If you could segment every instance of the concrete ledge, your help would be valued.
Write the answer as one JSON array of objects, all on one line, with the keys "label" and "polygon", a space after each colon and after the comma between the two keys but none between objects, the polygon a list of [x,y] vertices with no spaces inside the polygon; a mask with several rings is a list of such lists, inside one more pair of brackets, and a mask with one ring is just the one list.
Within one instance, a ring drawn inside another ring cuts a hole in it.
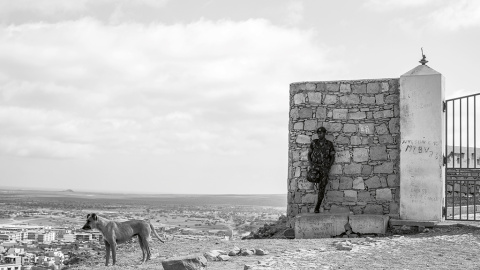
[{"label": "concrete ledge", "polygon": [[405,220],[391,219],[390,222],[390,226],[404,226],[402,225],[410,226],[414,226],[433,227],[439,222],[435,221],[423,221],[409,220]]},{"label": "concrete ledge", "polygon": [[388,226],[389,217],[384,215],[349,215],[349,222],[353,232],[355,233],[368,234],[385,234]]},{"label": "concrete ledge", "polygon": [[307,213],[303,214],[300,214],[295,217],[295,239],[305,239],[326,238],[339,235],[345,232],[345,226],[348,222],[348,213],[340,213],[336,214],[326,213],[315,214],[311,213]]}]

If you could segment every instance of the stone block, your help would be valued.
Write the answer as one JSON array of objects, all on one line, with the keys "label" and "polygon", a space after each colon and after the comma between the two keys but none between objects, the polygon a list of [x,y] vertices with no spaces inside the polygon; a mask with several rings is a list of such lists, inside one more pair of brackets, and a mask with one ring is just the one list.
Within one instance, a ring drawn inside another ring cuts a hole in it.
[{"label": "stone block", "polygon": [[342,190],[351,189],[352,187],[353,179],[349,177],[341,177],[340,180],[339,185],[339,189]]},{"label": "stone block", "polygon": [[387,187],[387,184],[386,177],[382,176],[379,177],[381,184],[382,187]]},{"label": "stone block", "polygon": [[348,111],[348,109],[333,109],[333,119],[347,119]]},{"label": "stone block", "polygon": [[295,124],[294,122],[294,127],[292,127],[296,130],[303,130],[303,122],[296,122]]},{"label": "stone block", "polygon": [[299,110],[296,108],[292,109],[290,111],[290,117],[295,120],[299,118]]},{"label": "stone block", "polygon": [[312,118],[313,114],[313,112],[311,108],[301,108],[299,111],[299,118]]},{"label": "stone block", "polygon": [[339,135],[335,140],[336,144],[349,144],[350,142],[350,141],[349,137],[343,136],[344,135]]},{"label": "stone block", "polygon": [[353,161],[356,162],[360,163],[363,162],[368,161],[369,153],[368,149],[364,148],[354,148],[353,151]]},{"label": "stone block", "polygon": [[376,192],[376,200],[379,201],[390,201],[392,200],[392,196],[391,189],[389,188],[385,188],[381,189],[377,189]]},{"label": "stone block", "polygon": [[291,179],[290,182],[289,190],[296,190],[297,188],[297,179]]},{"label": "stone block", "polygon": [[351,164],[346,164],[344,169],[344,173],[348,175],[356,174],[360,174],[361,173],[362,165],[357,163],[349,163]]},{"label": "stone block", "polygon": [[207,263],[207,259],[202,255],[198,254],[196,255],[191,255],[175,257],[163,260],[161,263],[162,263],[163,269],[168,270],[190,269],[193,270],[201,270],[206,269]]},{"label": "stone block", "polygon": [[382,145],[378,146],[371,146],[370,149],[370,159],[373,160],[387,160],[388,155],[387,157],[386,147],[385,145]]},{"label": "stone block", "polygon": [[309,103],[312,104],[321,104],[322,98],[322,97],[321,93],[315,92],[308,92],[307,97],[308,95]]},{"label": "stone block", "polygon": [[370,189],[380,188],[381,187],[381,183],[379,178],[378,176],[374,176],[368,179],[364,182],[366,186]]},{"label": "stone block", "polygon": [[352,188],[356,190],[364,190],[365,188],[364,181],[362,177],[357,177],[353,180],[352,184]]},{"label": "stone block", "polygon": [[301,174],[301,168],[300,167],[296,167],[295,170],[294,177],[299,177]]},{"label": "stone block", "polygon": [[315,204],[317,199],[318,195],[314,193],[307,193],[301,197],[301,203],[308,204]]},{"label": "stone block", "polygon": [[301,152],[300,155],[300,160],[303,161],[308,161],[308,150],[305,150]]},{"label": "stone block", "polygon": [[374,104],[376,100],[376,98],[375,97],[371,97],[363,96],[361,100],[361,103],[364,104]]},{"label": "stone block", "polygon": [[356,120],[365,119],[366,117],[366,113],[364,112],[355,112],[353,113],[349,113],[348,115],[348,119]]},{"label": "stone block", "polygon": [[332,190],[338,190],[339,188],[339,179],[334,179],[329,181],[330,185],[330,186]]},{"label": "stone block", "polygon": [[388,134],[388,129],[386,125],[384,124],[386,123],[383,123],[375,127],[375,129],[376,133],[380,135],[387,134]]},{"label": "stone block", "polygon": [[399,203],[397,202],[391,202],[389,206],[389,214],[399,214]]},{"label": "stone block", "polygon": [[398,178],[399,179],[398,175],[394,174],[390,175],[388,175],[387,179],[387,183],[388,187],[395,187],[399,186],[400,182],[399,184]]},{"label": "stone block", "polygon": [[295,193],[294,191],[293,202],[297,204],[298,204],[302,202],[302,200],[303,192],[297,191]]},{"label": "stone block", "polygon": [[350,212],[349,208],[347,207],[337,205],[333,204],[335,205],[332,205],[329,211],[329,213],[344,213],[349,214]]},{"label": "stone block", "polygon": [[383,215],[383,209],[382,205],[371,204],[367,204],[367,205],[364,210],[364,214],[368,214]]},{"label": "stone block", "polygon": [[374,124],[372,123],[362,123],[358,125],[360,134],[374,134]]},{"label": "stone block", "polygon": [[363,234],[385,234],[388,226],[389,217],[382,215],[349,215],[349,222],[353,232]]},{"label": "stone block", "polygon": [[316,84],[314,83],[306,83],[305,88],[306,90],[311,91],[315,90],[316,88]]},{"label": "stone block", "polygon": [[393,164],[394,166],[393,162],[384,162],[383,164],[374,166],[374,173],[385,173],[389,174],[393,173]]},{"label": "stone block", "polygon": [[351,92],[351,89],[350,84],[340,84],[340,92],[347,93],[347,92]]},{"label": "stone block", "polygon": [[399,95],[397,94],[391,94],[393,95],[389,95],[385,98],[385,102],[388,104],[398,104],[399,102]]},{"label": "stone block", "polygon": [[378,105],[384,104],[384,94],[377,94],[379,95],[375,95],[376,104],[380,104]]},{"label": "stone block", "polygon": [[322,120],[326,119],[327,115],[327,109],[323,107],[318,107],[320,108],[317,108],[316,114],[316,118]]},{"label": "stone block", "polygon": [[341,202],[343,201],[343,197],[344,193],[343,191],[336,191],[330,190],[332,191],[327,191],[326,196],[327,201],[334,202]]},{"label": "stone block", "polygon": [[348,214],[330,214],[332,213],[324,214],[323,213],[317,214],[313,214],[310,213],[306,214],[300,214],[295,217],[295,239],[309,239],[324,238],[328,238],[339,235],[345,232],[344,224],[348,223]]},{"label": "stone block", "polygon": [[305,97],[304,93],[298,93],[294,95],[294,104],[296,104],[296,105],[305,103]]},{"label": "stone block", "polygon": [[362,165],[362,169],[361,174],[364,175],[370,175],[372,172],[372,166],[368,165]]},{"label": "stone block", "polygon": [[341,96],[340,99],[340,103],[348,105],[357,104],[361,103],[360,102],[360,100],[359,96],[354,94],[350,94],[350,95]]},{"label": "stone block", "polygon": [[345,190],[344,193],[345,201],[350,202],[356,202],[357,200],[357,191],[353,190]]},{"label": "stone block", "polygon": [[350,151],[348,150],[343,150],[345,151],[340,151],[336,152],[335,162],[338,163],[349,163],[350,161]]},{"label": "stone block", "polygon": [[389,223],[390,223],[390,226],[414,226],[416,227],[421,226],[431,228],[438,224],[440,222],[432,221],[425,221],[409,220],[391,219]]},{"label": "stone block", "polygon": [[301,134],[297,136],[296,141],[297,143],[304,144],[310,144],[311,140],[310,136],[306,135],[301,135]]},{"label": "stone block", "polygon": [[352,85],[351,86],[352,92],[355,93],[366,93],[367,85],[365,84],[354,84]]},{"label": "stone block", "polygon": [[388,134],[384,134],[386,135],[380,135],[379,138],[379,143],[384,144],[392,144],[394,141],[392,136]]},{"label": "stone block", "polygon": [[389,122],[389,129],[391,134],[395,134],[400,132],[400,125],[399,118],[392,118]]},{"label": "stone block", "polygon": [[336,104],[338,99],[336,95],[327,95],[329,94],[325,95],[324,101],[323,101],[325,105],[329,105]]},{"label": "stone block", "polygon": [[372,94],[379,93],[381,91],[381,87],[380,83],[376,82],[371,82],[373,83],[368,83],[367,86],[367,93],[374,93]]},{"label": "stone block", "polygon": [[303,190],[313,190],[314,188],[314,184],[310,182],[303,178],[298,178],[297,181],[298,189]]},{"label": "stone block", "polygon": [[334,166],[333,164],[330,170],[330,174],[333,175],[339,175],[343,173],[343,170],[342,165],[338,164],[334,164]]},{"label": "stone block", "polygon": [[381,85],[381,90],[382,92],[386,92],[390,90],[389,83],[390,82],[382,82]]},{"label": "stone block", "polygon": [[358,132],[357,131],[357,125],[355,124],[345,124],[344,123],[343,132],[348,133]]},{"label": "stone block", "polygon": [[322,125],[326,128],[327,132],[340,132],[343,128],[343,124],[341,123],[327,122]]},{"label": "stone block", "polygon": [[333,92],[338,92],[339,90],[340,84],[334,83],[327,83],[326,86],[326,91]]},{"label": "stone block", "polygon": [[326,84],[324,83],[317,83],[316,86],[316,90],[319,91],[325,91],[326,89]]},{"label": "stone block", "polygon": [[312,120],[305,120],[304,125],[304,130],[310,131],[315,130],[316,130],[317,126],[317,124],[318,120],[314,119],[310,119]]},{"label": "stone block", "polygon": [[361,202],[368,202],[372,200],[370,192],[366,191],[358,191],[357,196],[357,200]]},{"label": "stone block", "polygon": [[[358,145],[362,144],[362,141],[360,137],[356,136],[351,136],[351,142],[350,140],[351,145]],[[346,123],[345,125],[347,125]]]}]

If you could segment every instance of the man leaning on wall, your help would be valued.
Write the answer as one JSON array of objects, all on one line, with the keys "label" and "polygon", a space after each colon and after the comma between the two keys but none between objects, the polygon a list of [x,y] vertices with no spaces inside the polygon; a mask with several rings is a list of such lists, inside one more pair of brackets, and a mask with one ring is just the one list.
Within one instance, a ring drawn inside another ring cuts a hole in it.
[{"label": "man leaning on wall", "polygon": [[335,156],[335,152],[334,148],[333,143],[325,138],[326,130],[323,126],[317,129],[318,139],[314,139],[310,144],[308,155],[308,159],[310,163],[309,169],[307,173],[307,180],[314,183],[318,185],[318,196],[316,205],[314,210],[315,214],[320,212],[320,207],[325,195],[325,189],[328,182],[328,177],[330,169],[334,162]]}]

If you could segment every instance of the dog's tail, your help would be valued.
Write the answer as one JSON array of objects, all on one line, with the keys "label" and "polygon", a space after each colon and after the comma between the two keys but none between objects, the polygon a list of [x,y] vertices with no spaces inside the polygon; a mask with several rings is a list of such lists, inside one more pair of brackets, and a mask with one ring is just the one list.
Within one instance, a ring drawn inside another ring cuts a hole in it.
[{"label": "dog's tail", "polygon": [[149,225],[154,235],[163,243],[165,243],[165,241],[160,238],[160,237],[155,230],[155,229],[151,223],[149,223]]}]

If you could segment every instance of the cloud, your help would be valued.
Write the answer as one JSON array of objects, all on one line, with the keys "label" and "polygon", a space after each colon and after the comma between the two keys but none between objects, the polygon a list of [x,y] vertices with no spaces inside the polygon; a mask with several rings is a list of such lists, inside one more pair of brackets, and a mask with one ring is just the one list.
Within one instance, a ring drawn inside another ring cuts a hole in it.
[{"label": "cloud", "polygon": [[34,0],[36,1],[22,0],[13,1],[5,0],[0,0],[0,22],[7,24],[18,24],[36,22],[42,21],[47,22],[57,22],[67,20],[77,20],[86,17],[90,17],[104,22],[115,23],[120,23],[124,20],[133,20],[146,21],[153,20],[158,16],[157,12],[165,7],[169,0],[77,0],[73,1],[53,0]]},{"label": "cloud", "polygon": [[304,17],[304,7],[303,2],[297,1],[298,0],[293,0],[288,3],[286,9],[287,7],[287,22],[292,25],[295,25],[303,21]]},{"label": "cloud", "polygon": [[365,7],[376,12],[398,12],[404,9],[408,9],[411,11],[405,15],[397,16],[391,20],[396,25],[405,32],[413,33],[420,37],[426,31],[434,30],[447,31],[455,31],[460,29],[480,26],[480,2],[473,0],[442,0],[438,1],[428,0],[389,0],[385,1],[377,0],[370,0],[363,5]]},{"label": "cloud", "polygon": [[154,153],[158,154],[200,152],[222,155],[234,155],[283,141],[278,135],[286,132],[286,120],[288,116],[289,83],[296,81],[331,79],[344,67],[332,55],[336,51],[322,44],[314,31],[280,27],[261,19],[236,22],[225,20],[217,21],[201,20],[186,24],[160,24],[122,23],[114,25],[90,18],[54,23],[31,23],[18,25],[0,26],[0,123],[5,143],[0,146],[0,154],[34,157],[59,158],[85,157],[107,153],[133,154],[138,153]]},{"label": "cloud", "polygon": [[463,28],[476,27],[480,26],[480,2],[473,0],[457,0],[455,1],[451,1],[446,5],[434,11],[428,15],[428,19],[432,22],[432,26],[442,29],[453,31]]},{"label": "cloud", "polygon": [[401,9],[423,7],[435,2],[434,0],[369,0],[364,3],[364,7],[376,11],[389,11]]}]

